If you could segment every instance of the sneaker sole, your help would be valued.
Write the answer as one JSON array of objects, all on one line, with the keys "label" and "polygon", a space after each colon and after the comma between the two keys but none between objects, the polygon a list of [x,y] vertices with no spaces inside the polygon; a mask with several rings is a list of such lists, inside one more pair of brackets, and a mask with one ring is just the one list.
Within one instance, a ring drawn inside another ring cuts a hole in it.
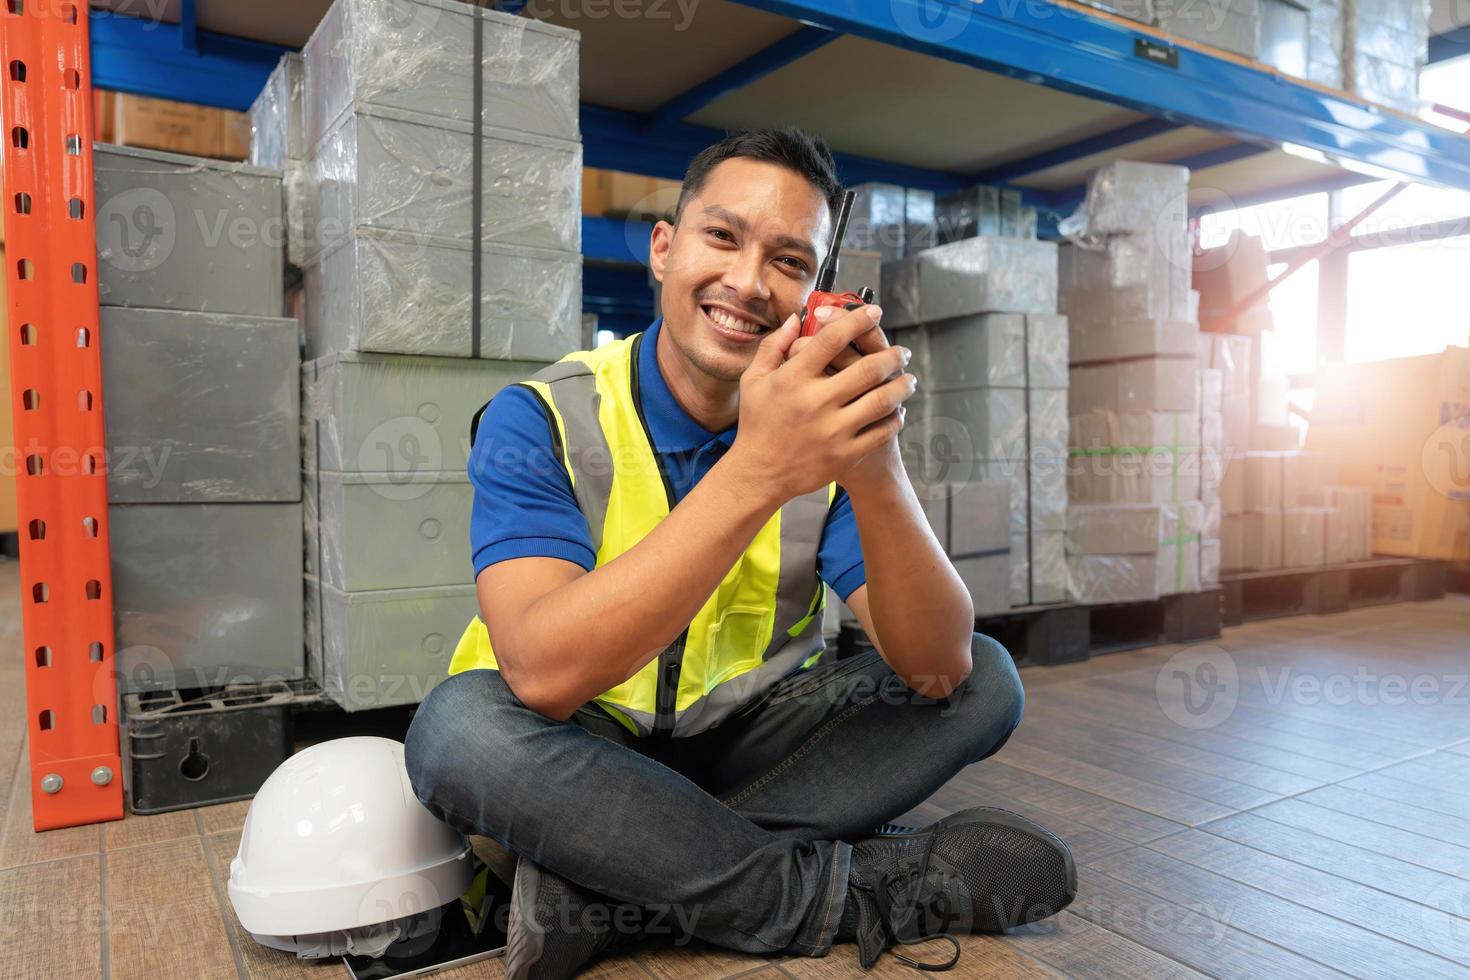
[{"label": "sneaker sole", "polygon": [[512,891],[507,928],[507,942],[503,964],[510,980],[527,980],[531,969],[541,959],[544,949],[544,933],[528,926],[538,898],[542,879],[539,870],[528,860],[520,858],[517,863]]}]

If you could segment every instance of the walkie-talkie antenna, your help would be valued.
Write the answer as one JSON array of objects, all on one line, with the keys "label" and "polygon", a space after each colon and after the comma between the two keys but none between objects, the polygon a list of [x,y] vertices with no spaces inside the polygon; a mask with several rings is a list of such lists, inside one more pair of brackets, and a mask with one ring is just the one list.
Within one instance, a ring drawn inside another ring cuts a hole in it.
[{"label": "walkie-talkie antenna", "polygon": [[814,290],[818,292],[830,292],[834,285],[837,268],[839,250],[849,221],[851,207],[855,196],[853,190],[845,191],[829,245],[829,249],[820,268]]}]

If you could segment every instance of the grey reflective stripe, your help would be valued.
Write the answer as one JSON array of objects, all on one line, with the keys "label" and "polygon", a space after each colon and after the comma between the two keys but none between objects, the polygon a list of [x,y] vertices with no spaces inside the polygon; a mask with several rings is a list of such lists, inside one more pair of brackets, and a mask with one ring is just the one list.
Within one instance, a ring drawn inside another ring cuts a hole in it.
[{"label": "grey reflective stripe", "polygon": [[788,632],[811,611],[816,593],[821,584],[816,572],[816,562],[820,541],[830,507],[827,486],[792,500],[781,508],[780,543],[780,560],[774,626],[771,644],[765,652],[764,659],[768,660],[789,641]]},{"label": "grey reflective stripe", "polygon": [[586,518],[595,556],[600,551],[614,476],[612,452],[599,420],[601,395],[597,388],[596,379],[584,363],[574,361],[557,363],[539,373],[535,380],[547,381],[552,391],[552,401],[563,422],[566,458],[571,468],[575,495],[580,510]]},{"label": "grey reflective stripe", "polygon": [[612,704],[611,707],[634,723],[639,737],[651,734],[654,729],[655,717],[653,713],[638,711],[620,705]]},{"label": "grey reflective stripe", "polygon": [[796,669],[822,646],[821,616],[815,616],[793,637],[788,632],[810,614],[821,583],[816,571],[816,557],[829,508],[828,487],[793,499],[781,508],[780,562],[772,639],[763,656],[761,666],[723,682],[675,716],[674,736],[694,735],[716,725]]},{"label": "grey reflective stripe", "polygon": [[673,733],[677,737],[693,735],[714,727],[794,671],[821,647],[821,617],[814,617],[813,622],[796,637],[785,638],[786,646],[759,667],[720,683],[702,698],[677,713]]}]

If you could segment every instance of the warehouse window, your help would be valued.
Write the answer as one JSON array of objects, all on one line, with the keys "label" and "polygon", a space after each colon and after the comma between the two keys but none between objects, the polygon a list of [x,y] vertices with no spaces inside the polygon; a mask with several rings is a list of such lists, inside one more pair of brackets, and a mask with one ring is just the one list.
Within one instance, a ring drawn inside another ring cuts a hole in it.
[{"label": "warehouse window", "polygon": [[[1470,234],[1470,192],[1421,184],[1410,184],[1352,229],[1354,236],[1377,235],[1387,239],[1389,244],[1408,244],[1427,239],[1421,230],[1448,220],[1458,222],[1465,233]],[[1385,180],[1351,186],[1342,190],[1342,215],[1346,221],[1358,214],[1394,186],[1394,182]]]},{"label": "warehouse window", "polygon": [[[1275,362],[1270,367],[1280,374],[1306,374],[1316,370],[1316,354],[1318,303],[1318,263],[1314,261],[1304,266],[1271,291],[1269,302],[1275,324],[1277,342],[1273,347]],[[1286,270],[1285,262],[1269,266],[1268,273],[1273,280]]]},{"label": "warehouse window", "polygon": [[1466,130],[1467,125],[1463,119],[1434,112],[1429,106],[1438,103],[1454,109],[1470,111],[1470,72],[1470,57],[1460,57],[1434,65],[1426,66],[1420,73],[1420,97],[1425,107],[1421,114],[1426,120],[1458,132]]},{"label": "warehouse window", "polygon": [[1324,240],[1328,230],[1328,206],[1326,193],[1315,193],[1258,205],[1202,215],[1200,221],[1200,245],[1204,248],[1218,247],[1228,241],[1231,233],[1238,229],[1247,234],[1260,237],[1265,248],[1269,251],[1310,244]]},{"label": "warehouse window", "polygon": [[1470,267],[1470,234],[1460,237],[1353,252],[1349,262],[1345,359],[1354,362],[1436,353],[1448,345],[1466,345],[1470,340],[1470,306],[1464,302],[1464,271]]}]

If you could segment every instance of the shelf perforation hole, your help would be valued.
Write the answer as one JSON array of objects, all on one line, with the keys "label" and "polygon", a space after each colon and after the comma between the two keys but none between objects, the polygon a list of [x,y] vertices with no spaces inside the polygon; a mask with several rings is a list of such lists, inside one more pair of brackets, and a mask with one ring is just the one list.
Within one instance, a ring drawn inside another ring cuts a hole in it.
[{"label": "shelf perforation hole", "polygon": [[52,664],[52,650],[48,645],[43,645],[36,648],[34,654],[35,663],[38,668],[49,668]]},{"label": "shelf perforation hole", "polygon": [[35,279],[35,263],[30,259],[26,258],[18,259],[17,266],[18,277],[22,280],[27,281]]},{"label": "shelf perforation hole", "polygon": [[89,516],[82,519],[84,531],[87,537],[95,539],[98,535],[99,526],[96,518]]},{"label": "shelf perforation hole", "polygon": [[95,454],[87,453],[82,456],[82,466],[84,474],[89,475],[94,475],[97,471],[97,458]]},{"label": "shelf perforation hole", "polygon": [[85,595],[88,600],[99,600],[101,597],[101,585],[100,580],[94,579],[86,581],[85,588]]},{"label": "shelf perforation hole", "polygon": [[65,139],[65,150],[68,155],[80,155],[81,149],[81,140],[79,135],[73,134],[68,134]]},{"label": "shelf perforation hole", "polygon": [[33,453],[26,456],[26,470],[28,475],[35,476],[39,476],[44,474],[44,461],[42,455]]},{"label": "shelf perforation hole", "polygon": [[15,209],[18,214],[27,215],[31,213],[32,209],[32,198],[29,193],[22,191],[16,193],[14,197]]},{"label": "shelf perforation hole", "polygon": [[64,84],[67,89],[74,91],[80,89],[80,74],[78,70],[74,68],[69,68],[64,70],[63,74]]},{"label": "shelf perforation hole", "polygon": [[9,63],[9,77],[13,82],[22,83],[26,82],[26,66],[24,62],[18,59],[12,59]]},{"label": "shelf perforation hole", "polygon": [[44,540],[46,535],[46,524],[44,520],[37,518],[33,518],[28,523],[28,528],[29,538],[34,541]]},{"label": "shelf perforation hole", "polygon": [[78,329],[76,344],[77,348],[85,348],[89,346],[90,342],[90,330],[84,326]]},{"label": "shelf perforation hole", "polygon": [[106,724],[108,714],[106,705],[100,704],[94,704],[92,711],[92,719],[93,723],[99,725]]},{"label": "shelf perforation hole", "polygon": [[85,211],[85,205],[81,198],[72,197],[68,201],[68,216],[75,220],[80,220],[84,217]]},{"label": "shelf perforation hole", "polygon": [[7,9],[10,14],[15,15],[22,15],[24,12],[24,0],[7,0]]},{"label": "shelf perforation hole", "polygon": [[55,722],[55,714],[53,710],[49,709],[44,709],[39,713],[38,720],[39,729],[43,731],[48,731],[54,728]]},{"label": "shelf perforation hole", "polygon": [[39,409],[40,405],[40,392],[36,389],[25,389],[23,393],[23,408],[27,411],[35,411]]},{"label": "shelf perforation hole", "polygon": [[62,22],[66,24],[73,25],[77,23],[77,10],[75,4],[69,3],[63,3],[60,8]]},{"label": "shelf perforation hole", "polygon": [[83,389],[78,392],[78,409],[85,412],[92,410],[92,395],[90,391]]},{"label": "shelf perforation hole", "polygon": [[100,663],[103,658],[103,644],[99,641],[94,641],[89,644],[88,651],[89,662]]},{"label": "shelf perforation hole", "polygon": [[28,149],[29,145],[29,131],[24,127],[20,126],[16,126],[11,128],[11,137],[12,143],[15,148],[23,150]]},{"label": "shelf perforation hole", "polygon": [[20,341],[23,346],[34,346],[37,342],[37,332],[35,324],[25,323],[20,325],[19,329],[20,335]]},{"label": "shelf perforation hole", "polygon": [[73,262],[71,268],[71,275],[73,283],[84,284],[87,280],[87,267],[85,263],[81,262]]},{"label": "shelf perforation hole", "polygon": [[49,585],[44,582],[36,582],[32,588],[32,599],[35,604],[43,604],[49,602]]}]

